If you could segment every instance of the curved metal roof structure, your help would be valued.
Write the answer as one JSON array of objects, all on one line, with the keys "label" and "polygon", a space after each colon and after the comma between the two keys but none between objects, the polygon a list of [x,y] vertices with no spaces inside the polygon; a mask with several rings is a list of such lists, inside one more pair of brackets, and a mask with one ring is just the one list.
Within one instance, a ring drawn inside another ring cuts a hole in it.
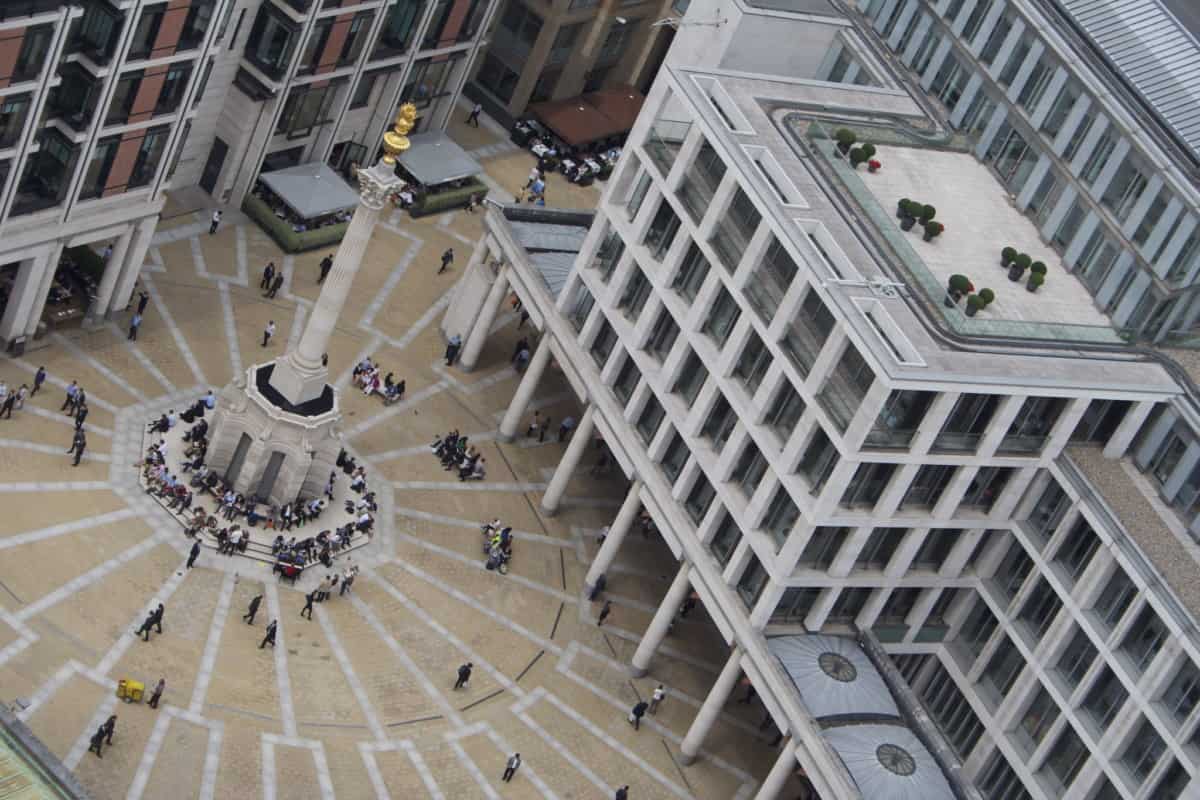
[{"label": "curved metal roof structure", "polygon": [[767,640],[768,649],[778,658],[807,705],[817,718],[846,715],[900,717],[900,712],[884,680],[861,647],[851,638],[816,634],[772,637]]},{"label": "curved metal roof structure", "polygon": [[955,795],[936,761],[914,734],[904,726],[880,724],[876,725],[853,725],[824,729],[822,735],[843,761],[860,789],[863,797],[891,800],[955,800]]}]

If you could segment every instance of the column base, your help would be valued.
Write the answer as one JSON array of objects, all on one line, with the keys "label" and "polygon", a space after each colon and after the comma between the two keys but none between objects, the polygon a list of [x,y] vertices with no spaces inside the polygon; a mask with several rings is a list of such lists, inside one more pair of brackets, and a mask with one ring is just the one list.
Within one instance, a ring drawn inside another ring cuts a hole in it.
[{"label": "column base", "polygon": [[680,763],[684,766],[690,766],[696,762],[699,757],[694,755],[690,756],[681,752],[679,759]]},{"label": "column base", "polygon": [[542,514],[547,517],[553,517],[557,515],[561,508],[557,506],[552,508],[549,508],[544,505],[539,505],[539,508]]},{"label": "column base", "polygon": [[518,437],[514,434],[506,434],[498,433],[496,437],[495,441],[502,443],[509,444],[513,443]]},{"label": "column base", "polygon": [[84,330],[93,330],[103,325],[106,320],[103,318],[93,314],[87,314],[81,322],[81,328]]},{"label": "column base", "polygon": [[648,668],[641,667],[634,665],[630,665],[629,671],[631,676],[634,678],[640,678],[645,677],[648,673]]}]

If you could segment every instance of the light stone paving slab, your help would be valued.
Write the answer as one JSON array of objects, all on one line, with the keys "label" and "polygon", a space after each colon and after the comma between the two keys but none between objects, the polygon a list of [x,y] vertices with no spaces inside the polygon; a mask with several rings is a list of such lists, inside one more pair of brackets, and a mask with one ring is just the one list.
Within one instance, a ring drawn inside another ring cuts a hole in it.
[{"label": "light stone paving slab", "polygon": [[107,328],[117,336],[123,347],[133,355],[135,359],[155,380],[167,392],[173,392],[177,389],[166,377],[157,366],[134,341],[128,340],[125,333],[113,322],[109,322]]},{"label": "light stone paving slab", "polygon": [[200,365],[167,304],[158,289],[156,284],[150,276],[144,275],[142,280],[145,287],[169,332],[177,348],[183,356],[197,383],[206,384],[207,380]]},{"label": "light stone paving slab", "polygon": [[126,800],[139,800],[143,795],[156,759],[161,748],[172,720],[172,716],[164,712],[158,715],[143,753],[132,783],[126,796]]},{"label": "light stone paving slab", "polygon": [[[316,610],[316,616],[342,672],[362,711],[372,734],[377,740],[387,739],[386,733],[364,688],[356,673],[322,603]],[[364,613],[362,603],[356,603],[356,607],[365,616],[370,614],[368,619],[378,625],[369,609]],[[377,632],[386,634],[379,625]],[[357,598],[351,598],[352,603]]]},{"label": "light stone paving slab", "polygon": [[[99,360],[85,351],[73,341],[60,333],[55,333],[50,335],[53,341],[80,362],[84,363],[111,383],[139,401],[146,401],[146,397],[142,392]],[[92,393],[87,390],[87,396],[89,403],[92,399]]]},{"label": "light stone paving slab", "polygon": [[243,372],[242,360],[236,327],[236,322],[229,287],[227,281],[218,281],[222,311],[224,316],[224,330],[229,351],[229,361],[232,374],[236,377],[240,377]]},{"label": "light stone paving slab", "polygon": [[136,516],[137,512],[130,509],[123,509],[116,511],[32,531],[0,538],[0,550],[69,534],[90,528],[118,522]]},{"label": "light stone paving slab", "polygon": [[220,592],[217,604],[209,631],[188,710],[194,714],[202,714],[209,685],[210,685],[222,634],[226,620],[229,615],[230,605],[236,579],[235,575],[226,573]]},{"label": "light stone paving slab", "polygon": [[[74,430],[74,417],[28,404],[19,413],[32,415],[44,419]],[[89,436],[95,434],[108,438],[112,438],[113,433],[110,428],[99,426],[87,421],[86,426],[86,432]]]},{"label": "light stone paving slab", "polygon": [[[115,414],[119,410],[117,406],[104,399],[86,387],[88,404]],[[38,365],[28,360],[24,356],[16,358],[6,355],[4,357],[10,363],[22,369],[32,376],[36,374]],[[43,393],[49,391],[48,386],[54,386],[64,391],[70,382],[48,371],[45,383],[42,390]],[[64,396],[59,394],[60,399]]]},{"label": "light stone paving slab", "polygon": [[292,696],[291,684],[287,661],[286,643],[278,591],[274,583],[268,583],[264,591],[269,620],[277,620],[276,641],[274,649],[275,670],[280,708],[284,731],[287,736],[294,737],[298,736],[296,719]]}]

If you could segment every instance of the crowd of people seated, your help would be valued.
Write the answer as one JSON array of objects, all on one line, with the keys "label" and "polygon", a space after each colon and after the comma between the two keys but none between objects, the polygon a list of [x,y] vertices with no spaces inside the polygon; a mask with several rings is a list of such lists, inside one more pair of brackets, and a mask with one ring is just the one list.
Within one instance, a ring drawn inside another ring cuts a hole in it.
[{"label": "crowd of people seated", "polygon": [[389,405],[402,399],[406,388],[406,383],[403,379],[398,382],[394,380],[394,373],[389,372],[381,378],[382,369],[368,357],[355,366],[352,375],[353,384],[368,396],[377,395],[381,397],[385,405]]},{"label": "crowd of people seated", "polygon": [[457,470],[460,481],[475,480],[483,480],[486,476],[486,460],[481,455],[478,449],[468,443],[468,437],[454,430],[444,435],[439,435],[430,446],[431,451],[438,457],[446,471]]},{"label": "crowd of people seated", "polygon": [[[339,453],[336,465],[350,478],[350,488],[361,497],[345,500],[345,511],[353,519],[335,530],[326,529],[313,536],[285,540],[283,533],[305,526],[319,519],[334,497],[337,470],[331,471],[322,498],[301,498],[276,507],[239,493],[206,465],[208,422],[202,417],[216,403],[210,391],[180,417],[173,409],[148,423],[149,430],[158,433],[170,432],[181,420],[192,423],[182,437],[186,447],[182,472],[191,472],[191,479],[182,479],[170,470],[167,460],[168,445],[165,438],[159,437],[149,445],[140,466],[148,492],[165,500],[169,509],[176,511],[185,519],[185,534],[190,537],[208,534],[216,539],[219,553],[229,555],[246,552],[252,537],[237,520],[244,518],[245,527],[281,531],[275,538],[271,553],[275,558],[274,572],[294,581],[306,566],[318,562],[331,568],[333,557],[349,547],[356,532],[371,534],[378,509],[375,493],[368,491],[366,473],[344,450]],[[210,494],[213,500],[212,512],[193,501]]]},{"label": "crowd of people seated", "polygon": [[507,564],[512,560],[512,527],[503,525],[500,519],[496,518],[491,522],[483,524],[481,528],[483,539],[483,551],[487,558],[484,566],[489,570],[495,570],[503,573],[507,573]]}]

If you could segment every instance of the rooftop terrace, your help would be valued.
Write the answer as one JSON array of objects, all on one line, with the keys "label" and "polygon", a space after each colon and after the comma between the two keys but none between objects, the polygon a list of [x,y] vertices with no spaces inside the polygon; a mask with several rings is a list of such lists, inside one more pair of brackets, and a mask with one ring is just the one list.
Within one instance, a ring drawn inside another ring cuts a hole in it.
[{"label": "rooftop terrace", "polygon": [[[930,242],[923,242],[918,223],[907,237],[912,248],[944,287],[950,276],[961,272],[971,279],[977,290],[990,286],[996,294],[996,301],[978,314],[980,319],[991,318],[1024,322],[1047,322],[1082,325],[1109,326],[1109,319],[1097,309],[1087,288],[1066,269],[1057,253],[1042,241],[1032,222],[1014,207],[1009,196],[990,171],[971,154],[951,151],[879,145],[875,156],[884,166],[872,175],[861,169],[863,182],[884,209],[895,209],[899,199],[908,198],[936,207],[936,219],[945,225],[945,232]],[[1034,294],[1026,290],[1025,281],[1011,282],[998,257],[1005,246],[1011,246],[1048,266],[1046,283]]]}]

